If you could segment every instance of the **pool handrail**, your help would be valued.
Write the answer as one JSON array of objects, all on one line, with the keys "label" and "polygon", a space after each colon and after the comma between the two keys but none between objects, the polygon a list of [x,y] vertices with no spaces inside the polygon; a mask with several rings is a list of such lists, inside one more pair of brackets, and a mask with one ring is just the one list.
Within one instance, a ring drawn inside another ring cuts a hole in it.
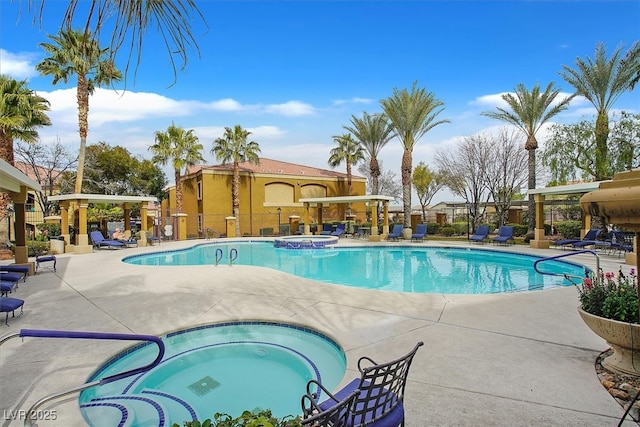
[{"label": "pool handrail", "polygon": [[222,259],[223,257],[223,252],[221,248],[218,248],[216,249],[215,262],[216,267]]},{"label": "pool handrail", "polygon": [[533,263],[533,267],[536,272],[544,275],[561,276],[568,280],[575,285],[571,278],[577,278],[581,280],[585,277],[570,275],[566,273],[560,273],[546,272],[539,270],[538,265],[543,262],[571,256],[581,254],[589,253],[595,256],[596,260],[596,275],[600,270],[600,263],[599,256],[596,251],[592,250],[580,250],[543,258],[537,260]]},{"label": "pool handrail", "polygon": [[[0,346],[11,338],[25,337],[46,338],[96,339],[103,340],[119,340],[146,341],[155,343],[158,347],[158,355],[152,362],[144,366],[113,375],[46,396],[34,403],[26,413],[33,415],[40,406],[52,400],[72,394],[93,387],[106,384],[135,375],[146,372],[159,364],[163,357],[165,352],[165,348],[164,343],[161,338],[150,335],[110,333],[78,331],[45,330],[31,329],[22,329],[18,332],[12,333],[0,338]],[[32,425],[30,417],[26,417],[24,424],[26,426]]]},{"label": "pool handrail", "polygon": [[229,254],[229,264],[231,267],[233,263],[238,257],[238,250],[235,248],[231,248]]}]

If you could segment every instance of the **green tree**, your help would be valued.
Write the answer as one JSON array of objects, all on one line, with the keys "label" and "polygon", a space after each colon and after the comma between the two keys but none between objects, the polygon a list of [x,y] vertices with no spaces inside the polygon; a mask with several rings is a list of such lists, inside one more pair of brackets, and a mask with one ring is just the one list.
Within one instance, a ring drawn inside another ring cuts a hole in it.
[{"label": "green tree", "polygon": [[174,171],[174,175],[176,191],[176,213],[181,213],[183,198],[181,175],[181,170],[205,162],[202,154],[203,146],[199,142],[198,137],[194,135],[193,130],[187,130],[172,123],[165,132],[159,131],[155,131],[155,143],[148,148],[153,154],[152,162],[156,164],[166,165],[170,163]]},{"label": "green tree", "polygon": [[[0,159],[4,160],[14,166],[14,139],[18,139],[32,144],[38,140],[37,127],[52,125],[46,112],[50,110],[49,103],[45,98],[39,96],[32,90],[28,88],[26,81],[19,81],[4,75],[0,75]],[[0,193],[0,218],[5,218],[8,214],[8,209],[10,198],[9,193]]]},{"label": "green tree", "polygon": [[418,88],[418,83],[414,82],[410,93],[406,88],[401,90],[394,88],[391,96],[380,101],[384,112],[389,119],[394,130],[394,135],[399,138],[404,148],[401,167],[401,173],[403,192],[404,228],[411,228],[411,192],[412,154],[414,146],[425,134],[436,126],[445,123],[449,123],[449,120],[436,120],[437,116],[444,110],[444,103],[436,98],[432,92],[428,92],[423,88]]},{"label": "green tree", "polygon": [[576,89],[576,94],[583,96],[596,108],[597,112],[595,127],[595,177],[597,181],[611,178],[608,155],[609,113],[614,104],[622,94],[633,87],[639,71],[640,42],[636,42],[631,48],[626,57],[622,57],[621,48],[616,49],[608,59],[604,44],[600,43],[596,46],[594,58],[576,59],[576,69],[563,65],[564,71],[560,73],[563,78]]},{"label": "green tree", "polygon": [[[197,17],[206,25],[205,19],[197,7],[195,0],[177,0],[167,1],[145,0],[69,0],[61,27],[69,32],[78,15],[84,10],[88,10],[83,26],[86,32],[93,32],[99,35],[105,26],[111,29],[110,57],[113,61],[120,48],[125,46],[129,49],[126,70],[128,70],[132,57],[136,57],[136,69],[140,62],[144,37],[148,32],[149,27],[155,27],[160,34],[170,58],[175,78],[176,72],[176,63],[174,57],[178,57],[181,63],[180,70],[186,66],[190,47],[200,52],[192,30],[192,25]],[[45,10],[50,13],[45,7],[46,0],[28,0],[28,11],[33,13],[42,20]]]},{"label": "green tree", "polygon": [[98,41],[90,31],[74,31],[69,29],[61,32],[54,36],[48,36],[54,43],[43,43],[39,45],[50,55],[35,66],[40,75],[52,76],[54,85],[61,81],[67,83],[73,75],[77,75],[77,87],[76,92],[78,108],[78,118],[80,138],[80,147],[75,188],[75,193],[81,193],[85,159],[86,145],[88,130],[89,96],[93,94],[96,87],[107,86],[122,79],[122,75],[116,67],[114,62],[108,55],[108,48],[101,48]]},{"label": "green tree", "polygon": [[[535,85],[530,92],[522,83],[518,84],[514,92],[502,95],[502,99],[507,103],[508,108],[497,107],[498,112],[483,112],[482,115],[511,124],[521,130],[526,137],[525,149],[528,153],[528,189],[536,189],[536,151],[539,145],[535,135],[546,122],[567,108],[573,96],[567,97],[556,103],[556,99],[561,91],[555,88],[552,81],[541,94],[540,85]],[[528,223],[529,233],[533,233],[535,226],[535,202],[532,194],[528,201]]]},{"label": "green tree", "polygon": [[224,164],[232,162],[233,166],[232,195],[232,202],[233,214],[236,219],[236,236],[240,236],[240,226],[239,222],[240,208],[240,201],[239,194],[240,184],[239,163],[244,162],[259,164],[259,156],[261,152],[258,142],[252,141],[246,141],[251,132],[244,129],[239,125],[235,125],[234,128],[226,127],[223,137],[214,140],[211,152],[216,158]]},{"label": "green tree", "polygon": [[444,181],[438,172],[432,170],[423,162],[419,162],[419,164],[414,168],[412,176],[412,181],[421,205],[423,222],[426,222],[426,208],[430,203],[433,198],[444,186]]},{"label": "green tree", "polygon": [[[364,147],[352,137],[351,134],[344,134],[342,135],[334,136],[332,137],[337,146],[331,149],[328,161],[329,166],[335,168],[344,162],[346,164],[347,182],[347,195],[351,196],[352,180],[352,166],[358,165],[357,163],[364,160]],[[347,206],[347,215],[351,216],[351,205],[350,202]]]},{"label": "green tree", "polygon": [[[583,120],[575,124],[565,125],[553,125],[543,153],[542,161],[545,166],[549,167],[552,180],[560,184],[565,184],[569,181],[580,179],[591,181],[596,179],[597,174],[595,161],[596,157],[596,147],[595,126],[592,120]],[[640,167],[640,114],[633,114],[626,112],[621,112],[620,116],[613,116],[612,125],[609,137],[610,147],[608,157],[607,174],[613,176],[615,173]]]}]

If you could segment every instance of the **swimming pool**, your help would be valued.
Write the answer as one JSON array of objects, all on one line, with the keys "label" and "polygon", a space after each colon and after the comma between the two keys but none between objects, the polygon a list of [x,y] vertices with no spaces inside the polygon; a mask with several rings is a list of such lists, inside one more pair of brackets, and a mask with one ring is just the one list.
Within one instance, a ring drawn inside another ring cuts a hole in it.
[{"label": "swimming pool", "polygon": [[[329,283],[371,289],[416,293],[483,294],[538,290],[571,285],[569,281],[557,276],[543,275],[534,271],[533,263],[541,258],[535,256],[488,249],[412,246],[381,246],[335,247],[320,249],[292,249],[275,248],[271,242],[238,241],[234,242],[198,244],[188,249],[137,255],[124,258],[124,262],[137,265],[160,266],[211,265],[213,269],[216,262],[216,251],[223,254],[222,264],[229,264],[229,254],[238,253],[233,265],[252,265],[272,268],[302,277]],[[564,261],[543,262],[544,272],[562,273],[583,276],[584,266]]]},{"label": "swimming pool", "polygon": [[[321,333],[307,327],[271,322],[252,321],[248,322],[232,322],[195,327],[171,333],[161,337],[166,347],[165,355],[159,365],[149,372],[83,391],[79,399],[82,415],[91,426],[109,425],[152,426],[169,425],[189,420],[212,418],[215,412],[226,413],[236,418],[245,410],[270,409],[276,417],[300,414],[300,400],[310,379],[316,379],[332,390],[338,385],[346,370],[346,358],[343,350],[335,341]],[[145,344],[136,346],[120,353],[106,362],[89,378],[89,382],[141,366],[153,360],[157,354],[157,346]]]}]

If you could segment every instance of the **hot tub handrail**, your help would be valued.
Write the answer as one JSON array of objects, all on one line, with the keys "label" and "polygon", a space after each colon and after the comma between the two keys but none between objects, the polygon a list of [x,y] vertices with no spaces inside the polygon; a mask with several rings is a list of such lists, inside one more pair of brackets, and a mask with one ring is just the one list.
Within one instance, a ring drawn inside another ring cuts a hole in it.
[{"label": "hot tub handrail", "polygon": [[543,262],[546,261],[554,260],[575,255],[588,253],[594,255],[596,260],[596,275],[600,270],[600,263],[599,256],[596,251],[592,250],[579,250],[568,253],[547,257],[537,260],[533,263],[533,267],[536,272],[540,274],[556,276],[561,276],[565,278],[571,282],[575,284],[571,279],[572,277],[582,280],[583,277],[576,276],[563,273],[546,272],[542,271],[538,268],[538,265]]},{"label": "hot tub handrail", "polygon": [[222,259],[223,257],[223,252],[221,248],[217,248],[216,251],[215,262],[216,267]]},{"label": "hot tub handrail", "polygon": [[235,248],[231,248],[229,254],[229,265],[231,266],[233,263],[238,257],[238,250]]},{"label": "hot tub handrail", "polygon": [[[165,347],[163,341],[158,337],[150,335],[128,334],[94,332],[78,331],[44,330],[30,329],[22,329],[18,332],[9,334],[0,339],[0,346],[10,339],[20,337],[53,338],[87,339],[110,340],[146,341],[155,343],[158,347],[158,356],[150,363],[141,367],[133,369],[74,387],[70,389],[52,394],[41,399],[34,403],[31,408],[27,411],[27,414],[34,414],[39,407],[45,403],[55,399],[88,389],[95,386],[107,384],[118,380],[142,373],[146,372],[159,364],[163,357],[165,352]],[[31,425],[31,421],[28,416],[25,420],[25,426]]]}]

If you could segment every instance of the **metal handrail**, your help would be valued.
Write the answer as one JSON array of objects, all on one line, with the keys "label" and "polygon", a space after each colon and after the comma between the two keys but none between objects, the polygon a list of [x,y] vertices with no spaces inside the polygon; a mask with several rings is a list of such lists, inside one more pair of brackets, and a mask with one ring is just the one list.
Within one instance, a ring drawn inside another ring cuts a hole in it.
[{"label": "metal handrail", "polygon": [[238,250],[234,248],[233,247],[230,251],[229,256],[229,265],[231,266],[233,263],[238,257]]},{"label": "metal handrail", "polygon": [[571,256],[580,254],[589,253],[595,256],[596,260],[596,275],[600,270],[600,263],[599,256],[596,251],[592,250],[581,250],[568,253],[543,258],[535,261],[533,267],[536,272],[540,274],[556,276],[561,276],[565,278],[573,283],[570,278],[572,277],[582,280],[583,277],[571,275],[564,273],[560,273],[546,272],[539,270],[538,265],[543,262]]},{"label": "metal handrail", "polygon": [[216,267],[222,259],[223,257],[223,252],[221,248],[217,248],[216,251],[215,262]]},{"label": "metal handrail", "polygon": [[[22,329],[18,332],[9,334],[0,339],[0,346],[10,339],[19,337],[52,338],[115,340],[146,341],[155,343],[158,347],[159,351],[157,357],[150,363],[141,367],[133,369],[74,387],[69,389],[46,396],[34,403],[26,414],[35,414],[38,408],[49,401],[75,393],[95,386],[108,384],[112,382],[148,371],[159,364],[163,357],[165,352],[165,347],[163,342],[159,337],[148,335],[126,334],[92,332],[74,331],[46,330]],[[32,426],[32,421],[28,415],[24,423],[25,426]]]}]

